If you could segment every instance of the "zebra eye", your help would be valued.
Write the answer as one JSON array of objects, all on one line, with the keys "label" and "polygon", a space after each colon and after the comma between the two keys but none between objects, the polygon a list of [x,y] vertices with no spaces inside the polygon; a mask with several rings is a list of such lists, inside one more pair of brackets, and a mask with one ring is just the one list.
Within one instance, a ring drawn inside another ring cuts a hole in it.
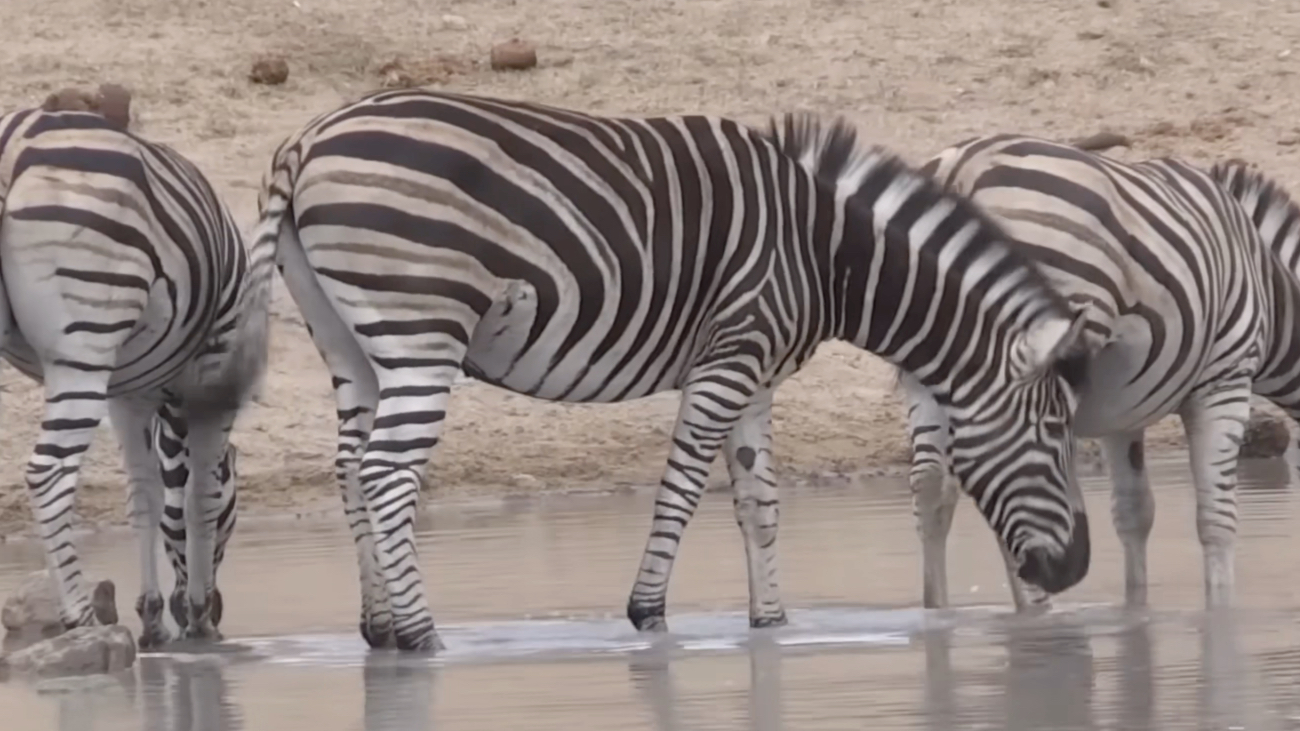
[{"label": "zebra eye", "polygon": [[1056,420],[1046,420],[1041,423],[1042,430],[1050,439],[1063,440],[1066,435],[1066,428],[1064,422]]}]

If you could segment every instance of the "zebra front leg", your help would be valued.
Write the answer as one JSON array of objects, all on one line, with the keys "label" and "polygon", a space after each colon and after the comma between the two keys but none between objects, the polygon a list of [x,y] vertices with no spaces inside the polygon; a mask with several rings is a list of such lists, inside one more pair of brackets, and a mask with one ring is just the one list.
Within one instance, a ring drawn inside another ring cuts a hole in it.
[{"label": "zebra front leg", "polygon": [[946,413],[927,391],[907,374],[900,372],[899,377],[909,402],[908,415],[912,453],[909,480],[912,495],[914,519],[922,546],[923,606],[927,608],[946,608],[949,604],[946,564],[946,544],[959,494],[956,485],[948,479],[949,469],[948,465],[951,431]]},{"label": "zebra front leg", "polygon": [[132,503],[131,519],[138,538],[141,587],[135,607],[143,628],[137,642],[142,649],[157,648],[173,639],[164,622],[165,603],[158,580],[157,549],[159,531],[163,524],[164,478],[152,447],[151,424],[160,399],[150,398],[131,399],[119,398],[108,401],[109,415],[119,441],[128,477]]},{"label": "zebra front leg", "polygon": [[221,640],[214,619],[214,611],[217,605],[215,578],[218,527],[223,511],[223,484],[228,477],[229,435],[237,412],[223,411],[212,414],[184,414],[189,430],[187,441],[190,466],[184,495],[185,561],[188,572],[185,585],[187,614],[182,636],[188,639]]},{"label": "zebra front leg", "polygon": [[784,626],[788,621],[782,605],[777,577],[777,557],[776,546],[779,518],[779,498],[771,467],[771,392],[759,397],[732,430],[723,447],[732,481],[734,513],[745,543],[750,597],[750,626],[755,628]]},{"label": "zebra front leg", "polygon": [[636,580],[628,602],[627,617],[639,631],[667,632],[665,613],[667,588],[673,564],[683,533],[701,498],[712,461],[753,396],[751,392],[737,392],[736,387],[736,372],[723,370],[713,381],[707,375],[693,376],[683,390],[666,469],[656,494],[654,517]]},{"label": "zebra front leg", "polygon": [[1211,609],[1231,604],[1234,587],[1234,558],[1237,521],[1236,479],[1239,453],[1250,411],[1251,382],[1244,378],[1235,378],[1192,394],[1179,411],[1187,436],[1197,503],[1197,529],[1203,552],[1206,605]]},{"label": "zebra front leg", "polygon": [[463,350],[434,366],[376,369],[379,387],[378,402],[371,433],[358,472],[375,539],[376,552],[392,610],[395,642],[399,650],[438,651],[444,649],[431,615],[415,543],[414,525],[425,468],[440,438],[451,385],[459,372]]},{"label": "zebra front leg", "polygon": [[1154,521],[1155,504],[1145,467],[1143,431],[1109,435],[1100,439],[1112,480],[1112,520],[1124,551],[1125,563],[1125,589],[1126,603],[1131,606],[1146,606],[1148,599],[1147,544]]},{"label": "zebra front leg", "polygon": [[92,443],[95,432],[107,412],[106,395],[111,367],[93,368],[87,363],[85,369],[63,364],[48,364],[45,368],[45,408],[38,442],[28,462],[25,475],[29,498],[44,548],[47,565],[55,577],[60,596],[63,621],[67,628],[113,623],[105,608],[95,606],[86,590],[78,553],[71,537],[72,516],[82,459]]}]

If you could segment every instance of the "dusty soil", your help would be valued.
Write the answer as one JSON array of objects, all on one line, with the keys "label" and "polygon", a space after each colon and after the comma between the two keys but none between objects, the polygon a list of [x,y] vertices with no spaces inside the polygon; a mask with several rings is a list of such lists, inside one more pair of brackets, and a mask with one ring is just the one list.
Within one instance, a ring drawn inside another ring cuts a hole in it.
[{"label": "dusty soil", "polygon": [[[759,123],[767,113],[798,109],[846,114],[873,140],[891,146],[915,161],[968,136],[1006,129],[1071,140],[1106,128],[1129,134],[1137,144],[1121,156],[1177,153],[1199,161],[1236,154],[1261,163],[1294,188],[1300,144],[1297,89],[1300,58],[1289,46],[1300,36],[1300,12],[1263,0],[1140,3],[1127,0],[1011,2],[884,3],[831,0],[554,1],[264,0],[8,0],[0,5],[0,68],[5,69],[0,108],[37,105],[57,87],[115,81],[132,89],[136,131],[176,146],[204,168],[245,225],[251,223],[260,171],[276,142],[315,114],[378,85],[411,82],[541,101],[604,113],[716,112]],[[622,405],[581,406],[543,403],[471,383],[455,394],[446,438],[430,477],[431,497],[654,483],[658,477],[677,403],[674,393]],[[281,286],[267,404],[251,408],[237,429],[244,505],[248,510],[297,509],[334,500],[331,470],[334,418],[328,378]],[[903,411],[884,363],[841,345],[829,345],[779,392],[775,417],[781,469],[789,478],[897,465],[907,459]],[[0,450],[0,522],[14,528],[27,519],[20,475],[38,423],[39,390],[6,366],[0,376],[6,419]],[[126,497],[112,437],[106,427],[87,461],[79,509],[83,519],[122,519]],[[540,64],[527,72],[493,72],[487,63],[491,46],[515,36],[537,44]],[[272,87],[249,82],[250,66],[265,54],[282,54],[291,69],[287,83]],[[1168,419],[1149,432],[1152,450],[1181,444],[1176,422]]]}]

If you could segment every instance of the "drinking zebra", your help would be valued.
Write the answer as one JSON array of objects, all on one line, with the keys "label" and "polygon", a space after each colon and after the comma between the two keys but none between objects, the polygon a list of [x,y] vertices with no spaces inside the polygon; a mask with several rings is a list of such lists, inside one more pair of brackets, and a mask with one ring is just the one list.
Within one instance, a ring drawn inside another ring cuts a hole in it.
[{"label": "drinking zebra", "polygon": [[[0,317],[5,358],[22,372],[44,383],[45,407],[40,436],[25,472],[32,508],[60,593],[65,624],[77,626],[96,622],[70,531],[79,466],[98,426],[107,414],[121,444],[132,491],[133,521],[140,537],[141,591],[136,607],[144,627],[139,642],[148,647],[167,640],[155,555],[159,527],[167,529],[174,565],[183,551],[177,586],[185,593],[185,636],[214,637],[215,568],[233,525],[233,458],[228,441],[234,419],[259,386],[267,358],[268,305],[273,271],[273,249],[247,250],[232,218],[200,171],[173,149],[117,129],[93,113],[24,111],[0,117],[0,265],[3,269]],[[183,535],[173,518],[164,526],[164,501],[174,508],[183,493]]]},{"label": "drinking zebra", "polygon": [[[1139,606],[1147,602],[1146,544],[1154,517],[1154,503],[1144,464],[1143,429],[1169,414],[1179,414],[1187,435],[1197,506],[1197,528],[1203,551],[1206,605],[1230,604],[1234,580],[1237,456],[1249,414],[1251,389],[1296,414],[1300,401],[1294,385],[1300,375],[1300,345],[1293,332],[1300,295],[1295,263],[1295,204],[1276,187],[1242,165],[1218,165],[1209,173],[1177,160],[1161,159],[1129,164],[1066,145],[1018,135],[1001,134],[972,139],[942,151],[921,169],[951,189],[968,196],[992,215],[1040,266],[1056,291],[1087,321],[1082,342],[1092,354],[1080,384],[1075,434],[1100,439],[1112,478],[1112,518],[1125,552],[1126,601]],[[945,543],[958,493],[945,481],[949,436],[943,408],[905,375],[914,455],[910,477],[923,550],[923,603],[928,607],[947,606]],[[1015,605],[1021,610],[1047,601],[1041,592],[1017,581],[1015,560],[1004,553]]]},{"label": "drinking zebra", "polygon": [[279,239],[276,262],[333,377],[340,419],[336,468],[356,545],[362,585],[361,633],[373,647],[440,648],[418,566],[412,526],[423,472],[441,433],[450,388],[461,368],[480,380],[537,398],[574,402],[617,402],[677,388],[683,395],[648,540],[626,613],[640,630],[663,630],[667,583],[682,534],[699,501],[713,457],[722,450],[733,479],[735,514],[746,546],[752,627],[785,623],[776,574],[777,493],[771,465],[772,392],[829,338],[845,339],[911,371],[954,412],[954,467],[1030,583],[1056,593],[1081,580],[1090,562],[1087,524],[1072,473],[1070,346],[1081,326],[986,217],[881,149],[861,147],[850,127],[796,115],[773,120],[766,133],[717,117],[603,118],[537,104],[423,90],[377,92],[314,119],[279,145],[263,181],[258,239]]}]

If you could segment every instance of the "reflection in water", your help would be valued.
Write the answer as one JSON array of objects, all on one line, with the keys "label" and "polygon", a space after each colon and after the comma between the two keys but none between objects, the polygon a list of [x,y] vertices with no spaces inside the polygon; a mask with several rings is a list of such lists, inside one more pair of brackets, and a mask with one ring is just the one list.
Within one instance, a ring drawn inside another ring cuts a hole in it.
[{"label": "reflection in water", "polygon": [[[1126,731],[1154,731],[1162,727],[1156,716],[1156,682],[1150,619],[1130,615],[1109,638],[1097,632],[1099,626],[1064,613],[1035,618],[1010,618],[1002,630],[1007,662],[997,683],[987,672],[965,674],[953,670],[953,628],[935,629],[923,634],[926,657],[926,679],[919,710],[931,730],[959,728],[959,719],[1014,731],[1045,729],[1122,729]],[[1244,661],[1238,645],[1237,619],[1228,612],[1204,616],[1200,631],[1200,702],[1194,716],[1188,707],[1176,709],[1180,723],[1208,729],[1258,728],[1249,722]],[[1092,633],[1118,643],[1113,669],[1094,665]],[[1114,681],[1114,708],[1094,708],[1094,690],[1103,679]],[[962,708],[958,700],[958,689],[1000,687],[1000,692],[983,692],[972,708]],[[1178,668],[1168,668],[1165,673],[1177,680]]]},{"label": "reflection in water", "polygon": [[[754,634],[748,647],[749,672],[750,680],[747,709],[749,731],[783,731],[782,647],[767,634]],[[629,674],[632,685],[637,689],[653,720],[656,731],[682,731],[689,727],[683,723],[679,713],[680,703],[676,685],[671,648],[657,645],[648,649],[634,653],[629,661]]]},{"label": "reflection in water", "polygon": [[364,694],[364,731],[418,731],[431,730],[436,676],[436,669],[425,661],[402,656],[395,652],[369,651],[363,668]]},{"label": "reflection in water", "polygon": [[[136,708],[143,731],[242,731],[246,728],[240,709],[231,699],[226,674],[230,660],[219,654],[180,654],[140,658],[135,675],[120,680],[74,680],[62,682],[57,707],[59,731],[95,731],[111,723],[117,714],[104,712],[113,701]],[[399,657],[396,653],[369,652],[361,671],[364,688],[364,718],[362,728],[366,731],[422,731],[432,729],[435,668],[426,662]],[[120,686],[117,693],[104,693],[108,685]],[[299,702],[308,703],[314,699],[300,697]]]},{"label": "reflection in water", "polygon": [[229,688],[224,676],[225,658],[215,654],[175,654],[177,655],[141,658],[138,667],[143,725],[144,731],[241,731],[244,727],[241,715],[229,697]]}]

